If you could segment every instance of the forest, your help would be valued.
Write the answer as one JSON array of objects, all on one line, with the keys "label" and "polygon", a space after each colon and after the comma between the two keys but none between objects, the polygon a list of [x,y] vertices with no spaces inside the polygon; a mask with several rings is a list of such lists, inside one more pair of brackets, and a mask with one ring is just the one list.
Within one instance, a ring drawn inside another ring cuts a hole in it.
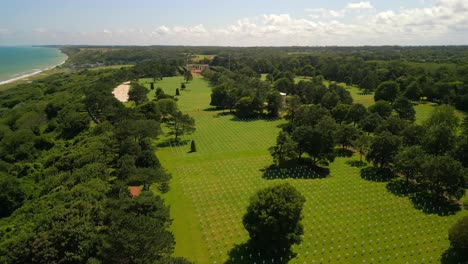
[{"label": "forest", "polygon": [[[179,106],[179,99],[196,88],[189,89],[194,76],[184,68],[187,62],[209,64],[211,68],[195,78],[205,79],[211,88],[209,111],[216,111],[221,116],[228,115],[239,121],[260,120],[281,120],[275,143],[266,150],[271,154],[272,164],[264,170],[274,171],[299,167],[310,169],[317,178],[329,176],[331,164],[339,157],[360,156],[350,166],[359,168],[361,178],[369,181],[388,182],[387,189],[414,201],[418,210],[443,216],[452,215],[464,209],[462,201],[468,181],[468,46],[428,47],[308,47],[246,48],[155,46],[145,47],[103,46],[62,46],[61,50],[69,56],[60,73],[13,87],[0,93],[0,263],[190,263],[191,258],[175,257],[176,238],[172,229],[171,209],[163,196],[173,188],[171,173],[157,155],[162,138],[168,138],[169,144],[180,145],[198,129],[198,120]],[[288,249],[302,240],[303,231],[300,225],[275,237],[265,235],[272,226],[257,226],[262,220],[257,206],[262,206],[262,199],[271,199],[271,193],[288,196],[294,201],[294,223],[298,222],[305,199],[290,185],[258,191],[242,220],[250,236],[249,244],[269,257],[278,258],[277,250],[264,246],[274,241]],[[466,232],[459,232],[468,222],[466,215],[448,234],[453,256],[460,259],[466,258]],[[112,94],[113,88],[130,80],[129,104],[118,101]],[[178,83],[175,95],[158,86],[159,81],[179,76],[185,81]],[[417,120],[415,107],[418,103],[436,105],[426,120]],[[357,103],[350,88],[358,89],[360,95],[370,95],[375,103],[368,105]],[[129,186],[141,186],[141,195],[133,196],[129,190]],[[191,140],[190,152],[197,152],[195,141]],[[290,238],[281,240],[282,234]]]}]

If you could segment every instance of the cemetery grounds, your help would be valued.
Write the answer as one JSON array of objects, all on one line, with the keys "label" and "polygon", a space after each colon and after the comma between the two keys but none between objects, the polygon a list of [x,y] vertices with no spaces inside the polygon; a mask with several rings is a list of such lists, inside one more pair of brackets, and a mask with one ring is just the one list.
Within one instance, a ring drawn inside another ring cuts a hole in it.
[{"label": "cemetery grounds", "polygon": [[[229,260],[234,263],[280,263],[281,260],[264,259],[256,254],[249,255],[229,254],[234,247],[247,241],[248,235],[242,224],[242,218],[249,203],[249,197],[262,188],[288,181],[306,197],[303,213],[304,233],[302,243],[293,247],[293,251],[298,254],[289,263],[440,263],[440,257],[449,247],[448,230],[458,219],[467,214],[467,209],[453,215],[445,216],[424,213],[416,209],[408,197],[394,195],[386,189],[387,182],[366,181],[360,177],[359,169],[348,164],[349,160],[359,160],[357,154],[350,158],[338,158],[330,166],[330,175],[326,178],[317,178],[308,170],[300,167],[282,171],[264,171],[273,161],[267,149],[275,144],[276,137],[284,120],[240,120],[221,111],[214,111],[209,107],[211,89],[207,81],[196,76],[181,93],[178,103],[180,109],[195,118],[197,131],[193,135],[183,136],[180,143],[175,143],[165,136],[159,137],[157,156],[172,175],[170,191],[162,196],[170,207],[173,223],[171,228],[176,238],[175,255],[186,258],[197,263],[223,263]],[[167,94],[173,95],[183,80],[180,76],[165,79],[156,83],[154,87],[162,87]],[[189,153],[191,139],[196,141],[197,153]],[[139,81],[149,88],[149,79],[143,79]]]}]

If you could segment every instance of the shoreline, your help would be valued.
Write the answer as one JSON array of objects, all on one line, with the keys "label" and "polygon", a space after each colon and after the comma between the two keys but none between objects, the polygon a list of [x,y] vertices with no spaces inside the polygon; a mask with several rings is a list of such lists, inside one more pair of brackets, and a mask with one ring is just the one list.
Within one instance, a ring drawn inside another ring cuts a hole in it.
[{"label": "shoreline", "polygon": [[0,86],[6,84],[21,80],[26,78],[34,76],[48,70],[51,70],[64,64],[68,58],[67,56],[66,60],[65,60],[59,64],[52,66],[47,67],[43,69],[35,71],[31,73],[29,73],[3,81],[0,81]]}]

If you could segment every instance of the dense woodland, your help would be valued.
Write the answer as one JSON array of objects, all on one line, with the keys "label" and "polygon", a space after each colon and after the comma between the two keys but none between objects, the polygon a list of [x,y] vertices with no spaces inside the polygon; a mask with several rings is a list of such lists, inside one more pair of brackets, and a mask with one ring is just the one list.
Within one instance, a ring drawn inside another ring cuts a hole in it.
[{"label": "dense woodland", "polygon": [[[322,175],[336,156],[356,151],[375,166],[363,167],[360,174],[367,179],[402,178],[395,182],[418,199],[430,197],[437,200],[440,206],[452,205],[464,195],[467,182],[468,154],[468,122],[455,115],[456,109],[468,112],[468,47],[351,47],[309,48],[296,47],[268,48],[176,47],[62,47],[69,58],[65,66],[70,70],[0,92],[0,263],[186,263],[184,259],[172,257],[175,241],[168,229],[170,224],[169,209],[157,193],[169,190],[171,176],[155,155],[155,140],[163,133],[162,126],[166,127],[175,140],[195,130],[194,119],[178,110],[175,97],[153,86],[150,91],[136,82],[140,78],[161,78],[183,74],[188,82],[192,77],[182,67],[188,62],[210,63],[211,69],[203,74],[212,84],[211,106],[231,112],[241,119],[258,118],[284,118],[288,120],[277,137],[277,144],[269,148],[276,166],[290,166],[297,163],[306,164]],[[428,101],[440,104],[423,124],[416,124],[413,105],[420,101]],[[368,108],[354,102],[350,92],[340,83],[361,87],[363,93],[373,93],[376,103]],[[129,96],[133,107],[129,107],[116,100],[110,91],[119,84],[129,80],[133,81]],[[84,69],[99,64],[108,65],[130,64],[134,67],[118,68]],[[128,186],[143,186],[142,194],[132,199]],[[250,233],[255,233],[250,220],[256,217],[252,213],[245,221]],[[299,230],[295,238],[283,243],[292,244],[301,239]],[[451,241],[462,241],[457,234],[454,230]],[[148,101],[147,93],[155,93],[155,100]],[[304,76],[309,78],[296,83],[296,76]],[[196,60],[195,54],[213,56]],[[280,91],[288,94],[285,106]],[[464,249],[463,243],[452,244],[457,249]]]}]

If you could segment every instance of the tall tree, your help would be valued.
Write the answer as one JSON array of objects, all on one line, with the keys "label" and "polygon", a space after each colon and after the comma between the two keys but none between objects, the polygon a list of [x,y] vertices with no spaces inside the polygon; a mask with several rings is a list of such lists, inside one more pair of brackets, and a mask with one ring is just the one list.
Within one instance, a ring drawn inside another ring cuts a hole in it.
[{"label": "tall tree", "polygon": [[407,86],[403,94],[403,96],[404,96],[410,100],[415,101],[419,101],[422,95],[422,90],[419,85],[420,84],[416,81],[413,81]]},{"label": "tall tree", "polygon": [[434,193],[441,196],[453,197],[459,199],[464,195],[465,191],[464,175],[465,171],[462,165],[457,161],[449,156],[445,155],[443,156],[430,156],[422,166],[422,182]]},{"label": "tall tree", "polygon": [[386,131],[375,136],[372,141],[371,145],[370,150],[366,157],[367,160],[372,162],[382,168],[388,166],[392,162],[394,157],[398,152],[401,145],[401,138]]},{"label": "tall tree", "polygon": [[278,136],[276,141],[276,145],[269,148],[269,150],[272,156],[275,163],[279,165],[280,164],[287,160],[291,160],[296,158],[297,156],[296,148],[297,148],[296,144],[291,138],[288,133],[284,132],[281,131]]},{"label": "tall tree", "polygon": [[374,99],[375,101],[384,100],[393,103],[398,96],[399,96],[400,90],[399,85],[397,82],[391,81],[385,81],[385,82],[380,83],[375,92]]},{"label": "tall tree", "polygon": [[353,123],[356,124],[361,120],[366,117],[368,113],[366,107],[363,105],[358,103],[354,103],[349,110],[347,118],[348,121]]},{"label": "tall tree", "polygon": [[186,82],[187,84],[188,82],[193,80],[193,76],[191,71],[190,70],[186,70],[184,73],[184,79]]},{"label": "tall tree", "polygon": [[405,97],[401,96],[397,98],[393,104],[393,109],[397,112],[400,117],[400,118],[412,121],[416,120],[415,119],[416,112],[411,102]]},{"label": "tall tree", "polygon": [[371,138],[367,135],[363,133],[359,135],[358,136],[352,143],[353,147],[359,152],[360,158],[361,163],[362,161],[362,156],[367,154],[370,149],[371,143]]},{"label": "tall tree", "polygon": [[411,179],[415,179],[421,177],[422,173],[422,167],[427,158],[427,155],[423,149],[419,146],[413,146],[407,147],[402,149],[395,157],[394,163],[395,171],[405,176],[407,183]]},{"label": "tall tree", "polygon": [[176,142],[179,138],[179,137],[185,134],[190,134],[194,132],[195,130],[195,120],[187,114],[184,114],[180,111],[176,111],[169,119],[168,126],[170,129],[169,135],[174,135]]},{"label": "tall tree", "polygon": [[346,147],[351,146],[351,145],[354,139],[355,140],[358,135],[358,131],[354,126],[348,125],[339,125],[335,135],[337,143],[341,145],[343,150]]},{"label": "tall tree", "polygon": [[282,109],[283,105],[283,101],[282,96],[278,93],[280,92],[276,91],[272,90],[274,91],[270,91],[267,96],[267,109],[270,116],[275,117],[279,116],[279,111]]},{"label": "tall tree", "polygon": [[134,101],[136,105],[139,105],[144,103],[148,101],[147,93],[148,95],[149,91],[145,87],[135,82],[132,84],[128,94],[129,96],[129,100]]},{"label": "tall tree", "polygon": [[305,202],[305,198],[289,183],[285,183],[261,190],[251,197],[247,212],[243,218],[243,223],[245,228],[249,234],[251,245],[260,251],[265,255],[272,257],[276,255],[281,255],[285,249],[289,251],[292,245],[300,243],[303,232],[303,227],[301,223],[303,206]]},{"label": "tall tree", "polygon": [[360,87],[366,92],[371,92],[375,90],[377,86],[378,81],[378,77],[374,70],[369,70],[363,79],[360,84]]},{"label": "tall tree", "polygon": [[375,113],[379,114],[382,118],[386,118],[390,116],[393,110],[392,105],[388,102],[383,100],[379,100],[381,101],[377,101],[373,106],[372,104],[369,108],[369,112],[371,113]]}]

